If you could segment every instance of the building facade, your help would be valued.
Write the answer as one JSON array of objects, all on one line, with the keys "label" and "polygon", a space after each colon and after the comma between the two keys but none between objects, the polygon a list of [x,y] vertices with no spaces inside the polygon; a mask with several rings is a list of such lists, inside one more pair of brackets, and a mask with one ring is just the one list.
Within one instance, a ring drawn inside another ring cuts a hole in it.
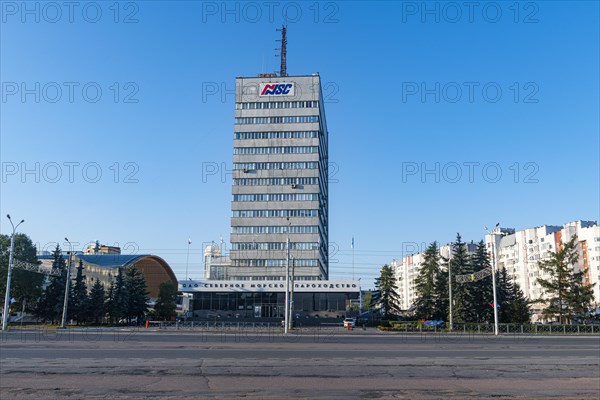
[{"label": "building facade", "polygon": [[[573,267],[575,271],[587,271],[585,275],[585,283],[593,284],[595,306],[600,307],[600,228],[595,221],[576,221],[560,226],[545,225],[518,231],[512,228],[497,228],[485,237],[485,243],[489,255],[494,257],[497,270],[506,269],[507,273],[520,287],[526,297],[530,300],[544,299],[544,293],[537,281],[538,277],[549,278],[548,274],[541,272],[538,263],[548,258],[550,252],[555,252],[575,235],[577,235],[578,262]],[[417,253],[392,262],[397,281],[401,308],[405,310],[410,310],[418,296],[415,289],[415,280],[418,275],[423,259],[423,253]],[[532,304],[533,321],[542,318],[542,311],[545,307],[544,302]],[[440,246],[440,254],[446,258],[451,258],[451,245]],[[467,244],[469,253],[473,253],[475,249],[475,243]]]},{"label": "building facade", "polygon": [[328,135],[324,109],[320,76],[285,76],[263,75],[259,77],[236,79],[236,99],[232,188],[230,265],[218,267],[219,273],[210,278],[232,280],[284,280],[287,262],[294,269],[294,281],[328,279]]},{"label": "building facade", "polygon": [[[555,226],[545,225],[518,231],[497,229],[485,237],[486,247],[495,257],[497,269],[504,268],[523,291],[526,297],[531,300],[544,299],[544,291],[536,280],[540,277],[548,280],[549,275],[539,269],[538,263],[549,258],[549,253],[558,251],[564,243],[570,241],[573,236],[577,234],[577,241],[578,261],[573,267],[576,272],[586,270],[585,283],[594,284],[594,301],[596,306],[600,306],[600,228],[595,221],[574,221],[561,226]],[[534,314],[534,320],[540,315],[546,304],[537,303],[531,307]]]},{"label": "building facade", "polygon": [[[415,281],[418,276],[424,257],[424,252],[420,252],[412,255],[408,255],[399,260],[393,260],[390,264],[394,271],[397,282],[399,298],[399,305],[402,310],[410,310],[418,296],[415,287]],[[452,256],[452,247],[450,243],[439,247],[439,254],[445,259],[451,260]],[[476,244],[472,243],[466,243],[467,253],[473,254],[476,248]],[[442,268],[447,268],[444,264]]]}]

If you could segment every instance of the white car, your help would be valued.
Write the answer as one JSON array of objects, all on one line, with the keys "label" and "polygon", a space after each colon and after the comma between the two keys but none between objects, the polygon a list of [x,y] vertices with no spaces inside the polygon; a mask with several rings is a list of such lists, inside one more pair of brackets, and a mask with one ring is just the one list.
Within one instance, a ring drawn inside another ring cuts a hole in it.
[{"label": "white car", "polygon": [[354,328],[356,325],[356,319],[354,318],[345,318],[343,322],[344,328],[349,328],[347,327]]}]

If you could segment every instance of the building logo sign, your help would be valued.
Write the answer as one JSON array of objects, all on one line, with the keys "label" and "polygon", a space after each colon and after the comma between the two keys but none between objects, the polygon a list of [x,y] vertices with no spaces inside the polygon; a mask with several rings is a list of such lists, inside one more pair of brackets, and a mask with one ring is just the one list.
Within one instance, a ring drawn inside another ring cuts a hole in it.
[{"label": "building logo sign", "polygon": [[260,96],[294,96],[294,83],[260,83]]}]

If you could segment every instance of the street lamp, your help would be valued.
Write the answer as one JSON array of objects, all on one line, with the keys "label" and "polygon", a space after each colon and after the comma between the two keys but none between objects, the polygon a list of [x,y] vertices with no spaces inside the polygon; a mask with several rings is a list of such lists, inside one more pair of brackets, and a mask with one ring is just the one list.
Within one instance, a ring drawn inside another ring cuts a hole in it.
[{"label": "street lamp", "polygon": [[69,244],[70,248],[66,279],[65,287],[65,291],[63,307],[63,312],[62,317],[61,328],[65,328],[66,319],[67,317],[68,297],[69,293],[70,275],[71,266],[72,262],[73,246],[71,242],[65,236],[65,241]]},{"label": "street lamp", "polygon": [[7,275],[7,279],[5,295],[5,299],[3,311],[2,326],[2,331],[5,331],[8,319],[9,308],[10,298],[10,290],[12,270],[14,266],[13,264],[14,260],[14,239],[16,230],[24,221],[24,219],[19,222],[16,226],[13,223],[9,214],[7,214],[7,217],[10,222],[13,229],[11,237],[10,248],[9,263]]},{"label": "street lamp", "polygon": [[[496,265],[495,259],[496,259],[494,250],[495,244],[495,238],[492,236],[491,250],[492,266],[493,295],[494,320],[494,333],[496,336],[499,334],[498,317],[497,291],[496,284],[495,273]],[[488,233],[488,234],[492,235],[492,231],[491,233],[485,225],[484,228]],[[501,223],[497,223],[494,228],[497,228]]]}]

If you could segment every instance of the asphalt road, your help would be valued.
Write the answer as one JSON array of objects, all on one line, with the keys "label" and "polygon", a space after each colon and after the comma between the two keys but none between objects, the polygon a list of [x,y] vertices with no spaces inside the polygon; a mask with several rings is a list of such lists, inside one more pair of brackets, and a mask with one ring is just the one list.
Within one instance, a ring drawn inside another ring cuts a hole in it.
[{"label": "asphalt road", "polygon": [[265,399],[310,398],[351,399],[355,398],[434,399],[450,398],[465,399],[495,398],[520,399],[600,399],[600,336],[538,336],[516,335],[498,337],[454,334],[397,334],[357,330],[348,332],[333,328],[328,330],[306,330],[286,336],[275,330],[212,332],[125,330],[90,330],[55,333],[48,331],[12,331],[0,337],[0,399],[162,399],[247,398]]}]

